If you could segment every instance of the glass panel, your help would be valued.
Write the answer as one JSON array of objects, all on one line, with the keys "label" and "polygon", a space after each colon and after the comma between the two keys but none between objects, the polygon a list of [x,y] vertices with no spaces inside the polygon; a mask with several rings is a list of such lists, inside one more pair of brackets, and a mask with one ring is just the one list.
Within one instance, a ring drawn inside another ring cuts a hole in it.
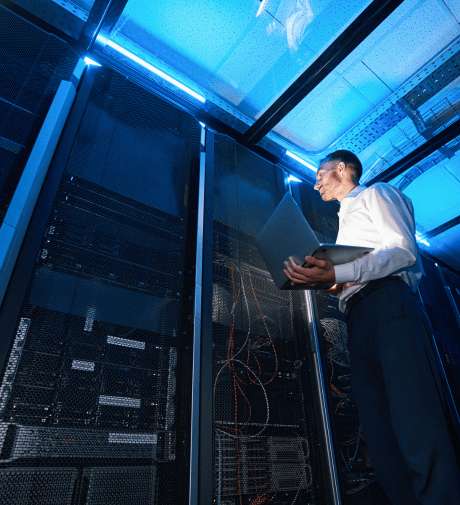
[{"label": "glass panel", "polygon": [[[129,0],[111,36],[111,42],[116,43],[204,95],[208,100],[244,115],[244,121],[249,124],[259,117],[268,106],[302,74],[305,70],[371,2],[371,0],[353,0],[346,2],[318,0],[224,0],[204,0],[200,2],[157,0]],[[114,51],[107,47],[107,52]]]},{"label": "glass panel", "polygon": [[[304,149],[304,154],[317,155],[340,148],[340,139],[395,92],[402,93],[387,107],[385,112],[390,111],[391,106],[397,106],[396,100],[403,97],[415,109],[413,89],[444,63],[448,66],[447,58],[438,58],[428,74],[421,71],[428,63],[460,36],[458,21],[438,0],[428,0],[424,2],[405,2],[397,9],[354,50],[349,56],[272,130],[285,140]],[[418,91],[416,102],[424,101],[425,95],[439,92],[439,83],[450,77],[452,73],[443,72],[432,80],[435,85],[432,89],[425,86]],[[376,141],[376,131],[380,135],[388,124],[388,118],[383,118],[372,125],[369,138]],[[416,33],[430,33],[428,37],[419,40]],[[399,111],[396,123],[407,115],[403,111]],[[357,148],[361,150],[363,144],[359,142]]]}]

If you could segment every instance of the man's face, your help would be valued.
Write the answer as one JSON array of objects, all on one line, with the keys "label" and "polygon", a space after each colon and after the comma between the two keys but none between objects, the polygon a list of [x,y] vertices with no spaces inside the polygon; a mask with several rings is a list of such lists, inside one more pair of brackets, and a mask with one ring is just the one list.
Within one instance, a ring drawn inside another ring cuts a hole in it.
[{"label": "man's face", "polygon": [[338,172],[339,164],[338,162],[333,160],[321,164],[317,172],[316,177],[317,181],[314,188],[320,192],[323,201],[329,201],[336,200],[336,193],[342,181]]}]

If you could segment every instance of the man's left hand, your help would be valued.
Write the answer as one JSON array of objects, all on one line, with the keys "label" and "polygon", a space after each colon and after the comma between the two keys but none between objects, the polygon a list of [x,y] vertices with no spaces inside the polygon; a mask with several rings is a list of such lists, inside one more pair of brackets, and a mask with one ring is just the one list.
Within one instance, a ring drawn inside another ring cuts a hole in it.
[{"label": "man's left hand", "polygon": [[306,284],[314,286],[316,284],[326,282],[331,282],[335,283],[335,273],[333,264],[330,261],[317,259],[311,256],[306,256],[305,261],[313,267],[303,267],[296,264],[292,257],[289,258],[289,262],[285,262],[286,269],[283,271],[291,281],[291,285],[296,284]]}]

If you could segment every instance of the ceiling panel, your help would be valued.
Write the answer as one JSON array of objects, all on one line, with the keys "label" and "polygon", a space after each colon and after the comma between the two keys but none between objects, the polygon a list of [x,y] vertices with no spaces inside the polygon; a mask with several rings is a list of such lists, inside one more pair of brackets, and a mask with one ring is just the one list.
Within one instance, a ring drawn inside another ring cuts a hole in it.
[{"label": "ceiling panel", "polygon": [[364,57],[363,62],[387,85],[394,91],[400,86],[448,44],[460,34],[460,26],[452,14],[446,7],[442,0],[426,0],[419,3],[398,26],[388,32],[386,37],[369,53]]},{"label": "ceiling panel", "polygon": [[[460,183],[460,156],[448,161],[445,165],[445,167]],[[458,195],[459,207],[460,205],[460,195]],[[460,211],[459,214],[460,216]]]},{"label": "ceiling panel", "polygon": [[444,0],[445,3],[449,9],[455,17],[460,24],[460,2],[457,0]]},{"label": "ceiling panel", "polygon": [[212,102],[223,101],[240,113],[245,114],[250,124],[286,89],[294,82],[320,53],[370,4],[372,0],[350,0],[343,2],[328,0],[205,0],[196,3],[185,0],[129,0],[111,36],[111,41],[118,44],[181,81],[182,77],[195,83],[195,89]]},{"label": "ceiling panel", "polygon": [[374,104],[360,93],[343,78],[337,77],[328,88],[324,90],[314,99],[310,96],[302,102],[301,106],[296,107],[280,124],[275,127],[275,131],[308,151],[317,151],[325,148],[330,144],[347,129],[351,127],[365,115],[374,108]]},{"label": "ceiling panel", "polygon": [[[377,30],[340,65],[333,74],[337,78],[333,84],[324,81],[315,88],[315,98],[308,96],[281,121],[274,129],[278,134],[296,144],[308,154],[322,153],[328,149],[355,124],[362,119],[400,87],[451,43],[460,37],[460,25],[442,0],[412,0],[403,4],[379,26]],[[350,85],[346,92],[343,85],[345,81]],[[373,45],[369,47],[369,40],[373,40]]]}]

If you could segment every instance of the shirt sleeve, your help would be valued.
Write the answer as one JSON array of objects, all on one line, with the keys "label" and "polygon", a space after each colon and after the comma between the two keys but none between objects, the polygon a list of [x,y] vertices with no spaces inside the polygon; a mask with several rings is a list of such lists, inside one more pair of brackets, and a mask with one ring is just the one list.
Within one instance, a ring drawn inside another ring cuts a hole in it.
[{"label": "shirt sleeve", "polygon": [[395,189],[389,185],[379,184],[368,189],[364,202],[369,212],[369,216],[382,238],[382,247],[361,258],[349,263],[335,266],[336,283],[357,282],[365,282],[397,273],[410,267],[416,263],[418,247],[415,240],[415,225],[413,209],[410,200],[406,199]]}]

